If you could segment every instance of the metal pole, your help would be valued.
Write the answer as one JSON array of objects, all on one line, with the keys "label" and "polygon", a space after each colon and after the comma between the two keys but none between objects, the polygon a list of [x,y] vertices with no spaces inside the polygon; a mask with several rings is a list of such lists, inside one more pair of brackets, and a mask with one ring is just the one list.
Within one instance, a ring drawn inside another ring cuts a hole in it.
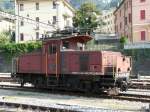
[{"label": "metal pole", "polygon": [[[19,2],[16,0],[15,1],[15,14],[16,12],[18,16],[17,17],[16,23],[17,21],[18,23],[16,25],[16,33],[17,33],[19,34],[15,36],[19,38],[15,41],[19,43],[19,39],[20,35],[19,37],[20,32],[20,28],[19,19]],[[17,28],[18,26],[18,30]]]},{"label": "metal pole", "polygon": [[14,67],[13,64],[14,66],[14,60],[12,58],[12,74],[15,72],[13,71]]},{"label": "metal pole", "polygon": [[59,2],[56,0],[56,5],[57,15],[56,19],[57,21],[57,31],[59,28]]}]

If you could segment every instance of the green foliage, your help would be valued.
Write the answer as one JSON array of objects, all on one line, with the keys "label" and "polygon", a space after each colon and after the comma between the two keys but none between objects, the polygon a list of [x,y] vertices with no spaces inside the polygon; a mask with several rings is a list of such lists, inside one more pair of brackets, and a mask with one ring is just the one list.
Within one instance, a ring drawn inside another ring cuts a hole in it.
[{"label": "green foliage", "polygon": [[40,42],[31,42],[29,43],[16,43],[18,44],[14,43],[8,43],[1,45],[0,50],[5,56],[7,59],[11,59],[12,57],[16,57],[25,53],[28,53],[41,48],[42,43]]},{"label": "green foliage", "polygon": [[73,19],[74,28],[75,27],[86,29],[94,29],[98,27],[100,24],[102,22],[97,20],[97,16],[101,14],[100,13],[97,9],[95,5],[91,3],[85,3],[83,4],[82,4],[79,10],[78,9],[74,18]]},{"label": "green foliage", "polygon": [[13,9],[8,9],[4,11],[11,14],[15,14],[15,10]]},{"label": "green foliage", "polygon": [[147,59],[150,59],[150,49],[128,49],[130,50],[125,50],[123,51],[126,55],[131,56],[132,56],[132,57],[135,61]]},{"label": "green foliage", "polygon": [[15,14],[14,5],[14,0],[0,0],[0,10],[6,12],[13,14]]},{"label": "green foliage", "polygon": [[127,38],[126,36],[122,36],[120,39],[120,43],[122,44],[126,44],[128,39]]},{"label": "green foliage", "polygon": [[70,2],[74,5],[72,6],[78,7],[82,4],[86,2],[91,2],[95,3],[98,9],[103,10],[107,10],[111,8],[117,7],[118,6],[118,2],[119,3],[123,0],[111,0],[111,3],[110,0],[70,0],[68,1],[72,1]]},{"label": "green foliage", "polygon": [[128,40],[126,36],[122,36],[120,39],[120,48],[123,49],[125,44],[129,41]]},{"label": "green foliage", "polygon": [[3,31],[5,32],[0,33],[0,45],[3,44],[8,43],[10,40],[10,33],[7,31]]}]

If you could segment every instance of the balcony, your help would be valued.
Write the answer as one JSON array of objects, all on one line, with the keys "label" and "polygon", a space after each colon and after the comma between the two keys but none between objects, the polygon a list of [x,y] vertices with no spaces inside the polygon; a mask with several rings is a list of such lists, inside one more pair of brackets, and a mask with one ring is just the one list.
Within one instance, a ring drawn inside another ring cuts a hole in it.
[{"label": "balcony", "polygon": [[124,49],[145,49],[150,48],[150,42],[145,42],[141,43],[136,43],[126,44],[124,47]]}]

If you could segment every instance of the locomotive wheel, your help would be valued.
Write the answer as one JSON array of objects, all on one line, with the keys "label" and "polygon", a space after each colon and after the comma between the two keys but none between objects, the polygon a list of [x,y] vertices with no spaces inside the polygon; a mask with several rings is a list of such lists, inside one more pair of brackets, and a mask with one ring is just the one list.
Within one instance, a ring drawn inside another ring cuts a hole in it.
[{"label": "locomotive wheel", "polygon": [[34,88],[37,88],[35,89],[39,88],[38,84],[38,80],[35,80],[34,83]]},{"label": "locomotive wheel", "polygon": [[24,87],[25,82],[23,81],[25,80],[22,80],[20,81],[21,87]]},{"label": "locomotive wheel", "polygon": [[128,85],[126,81],[123,81],[121,85],[121,86],[120,90],[123,91],[127,91],[128,87]]},{"label": "locomotive wheel", "polygon": [[107,90],[107,94],[111,96],[117,96],[119,93],[119,88],[115,87],[114,88],[110,88]]},{"label": "locomotive wheel", "polygon": [[96,82],[92,84],[92,92],[95,93],[99,93],[99,87],[98,82]]}]

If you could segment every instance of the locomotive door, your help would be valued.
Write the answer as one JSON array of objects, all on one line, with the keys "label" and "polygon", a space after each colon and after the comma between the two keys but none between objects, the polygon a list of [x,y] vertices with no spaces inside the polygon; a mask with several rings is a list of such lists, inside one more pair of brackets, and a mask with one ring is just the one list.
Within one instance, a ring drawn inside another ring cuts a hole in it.
[{"label": "locomotive door", "polygon": [[88,64],[89,66],[89,55],[85,54],[81,54],[83,55],[80,55],[79,59],[80,61],[80,71],[83,72],[88,72],[89,68]]},{"label": "locomotive door", "polygon": [[47,43],[46,48],[46,52],[45,55],[46,53],[45,59],[45,63],[46,61],[45,65],[46,63],[45,72],[47,76],[54,76],[58,77],[60,73],[60,46],[59,41],[55,41],[57,40],[53,41],[49,41],[51,42]]}]

